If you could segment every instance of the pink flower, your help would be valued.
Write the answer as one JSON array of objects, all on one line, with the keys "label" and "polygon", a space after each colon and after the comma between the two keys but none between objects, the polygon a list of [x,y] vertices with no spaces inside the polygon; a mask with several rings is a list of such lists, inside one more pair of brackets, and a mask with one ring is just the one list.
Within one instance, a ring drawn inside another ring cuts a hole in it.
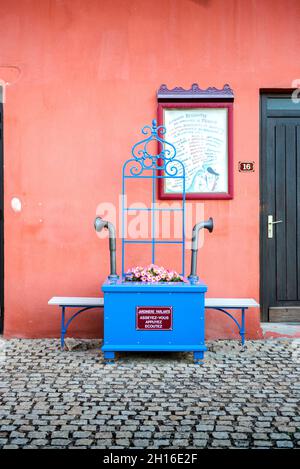
[{"label": "pink flower", "polygon": [[144,267],[138,266],[128,269],[125,280],[132,281],[147,283],[172,282],[186,282],[187,280],[185,279],[175,271],[166,269],[162,266],[159,266],[155,264],[150,264]]}]

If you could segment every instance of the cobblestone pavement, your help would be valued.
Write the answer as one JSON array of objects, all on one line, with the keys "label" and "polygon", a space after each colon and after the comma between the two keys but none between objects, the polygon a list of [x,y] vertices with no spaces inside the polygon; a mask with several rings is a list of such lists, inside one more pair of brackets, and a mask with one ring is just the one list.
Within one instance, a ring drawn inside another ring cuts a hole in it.
[{"label": "cobblestone pavement", "polygon": [[75,341],[68,338],[70,351],[60,352],[58,340],[13,340],[7,341],[0,339],[0,448],[129,448],[228,448],[300,448],[300,418],[299,407],[300,385],[300,341],[286,339],[263,341],[248,341],[244,352],[236,341],[210,342],[204,365],[194,365],[190,353],[166,354],[120,354],[116,363],[112,365],[104,365],[98,341]]}]

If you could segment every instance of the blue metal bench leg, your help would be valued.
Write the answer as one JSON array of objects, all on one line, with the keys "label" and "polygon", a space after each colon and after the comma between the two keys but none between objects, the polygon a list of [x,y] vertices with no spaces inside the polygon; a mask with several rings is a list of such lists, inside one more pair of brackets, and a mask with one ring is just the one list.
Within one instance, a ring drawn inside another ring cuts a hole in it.
[{"label": "blue metal bench leg", "polygon": [[242,308],[242,315],[241,324],[240,333],[242,346],[246,345],[245,344],[245,308]]},{"label": "blue metal bench leg", "polygon": [[62,306],[62,311],[61,328],[61,349],[64,350],[64,340],[66,331],[65,326],[65,308],[66,307]]},{"label": "blue metal bench leg", "polygon": [[202,364],[204,359],[204,352],[202,351],[196,351],[192,354],[194,355],[194,360],[195,364]]},{"label": "blue metal bench leg", "polygon": [[113,363],[115,358],[115,352],[109,351],[105,351],[103,352],[104,356],[104,359],[106,363]]}]

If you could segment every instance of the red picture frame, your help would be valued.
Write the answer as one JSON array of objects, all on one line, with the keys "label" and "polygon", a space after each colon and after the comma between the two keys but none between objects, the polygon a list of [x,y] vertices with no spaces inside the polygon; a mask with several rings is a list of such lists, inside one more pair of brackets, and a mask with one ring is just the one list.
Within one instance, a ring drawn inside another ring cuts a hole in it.
[{"label": "red picture frame", "polygon": [[[186,192],[186,200],[196,200],[225,199],[233,199],[233,102],[216,102],[212,101],[208,102],[207,101],[201,102],[190,102],[158,102],[158,125],[165,125],[164,120],[164,109],[192,109],[199,108],[197,109],[214,108],[227,108],[227,188],[227,192]],[[158,195],[159,199],[174,200],[182,200],[182,193],[166,193],[165,188],[165,183],[166,179],[161,178],[158,182]]]}]

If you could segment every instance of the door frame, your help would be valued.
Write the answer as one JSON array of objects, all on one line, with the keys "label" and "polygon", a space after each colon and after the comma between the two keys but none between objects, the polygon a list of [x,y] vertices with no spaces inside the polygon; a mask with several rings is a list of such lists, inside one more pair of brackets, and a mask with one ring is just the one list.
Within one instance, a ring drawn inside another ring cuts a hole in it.
[{"label": "door frame", "polygon": [[3,143],[3,106],[3,98],[2,100],[3,92],[2,87],[0,87],[0,143],[0,304],[1,308],[0,321],[0,334],[3,333],[4,323],[4,179],[3,172],[4,174]]},{"label": "door frame", "polygon": [[[267,114],[266,103],[268,98],[273,97],[284,98],[291,94],[296,89],[290,88],[285,89],[281,88],[277,89],[273,88],[260,88],[259,129],[259,163],[260,167],[259,174],[260,213],[260,231],[259,248],[260,252],[259,256],[260,270],[260,294],[261,316],[261,322],[269,322],[268,302],[269,294],[267,278],[267,266],[265,261],[266,257],[266,253],[264,249],[266,245],[267,233],[267,224],[266,222],[267,216],[265,204],[266,200],[266,186],[264,183],[264,177],[266,174],[266,162],[262,155],[266,155],[266,140],[267,134],[266,130],[267,124]],[[276,111],[276,115],[280,118],[280,111]],[[285,112],[282,116],[286,116]]]}]

